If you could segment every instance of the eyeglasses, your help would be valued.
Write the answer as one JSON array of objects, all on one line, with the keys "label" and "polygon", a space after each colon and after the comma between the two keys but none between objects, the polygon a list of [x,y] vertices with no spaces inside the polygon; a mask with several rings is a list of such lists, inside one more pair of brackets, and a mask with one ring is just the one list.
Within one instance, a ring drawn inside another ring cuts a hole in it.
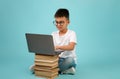
[{"label": "eyeglasses", "polygon": [[63,26],[65,22],[63,21],[58,21],[60,22],[56,21],[53,21],[54,26],[55,25],[59,25],[58,24],[61,26]]}]

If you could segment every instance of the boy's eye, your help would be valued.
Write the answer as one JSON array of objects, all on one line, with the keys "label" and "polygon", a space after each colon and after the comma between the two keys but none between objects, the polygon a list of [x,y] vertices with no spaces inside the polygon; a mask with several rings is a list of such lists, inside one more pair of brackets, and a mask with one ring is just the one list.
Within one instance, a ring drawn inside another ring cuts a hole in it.
[{"label": "boy's eye", "polygon": [[63,21],[53,21],[54,24],[57,25],[59,24],[62,25],[66,22]]}]

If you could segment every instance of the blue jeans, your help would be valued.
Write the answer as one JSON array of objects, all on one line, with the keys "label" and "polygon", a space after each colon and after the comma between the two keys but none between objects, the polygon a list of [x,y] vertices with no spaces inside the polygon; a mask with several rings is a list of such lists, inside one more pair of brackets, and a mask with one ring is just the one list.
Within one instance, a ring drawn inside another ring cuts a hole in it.
[{"label": "blue jeans", "polygon": [[66,70],[72,67],[76,68],[76,64],[74,59],[72,57],[69,57],[65,58],[59,58],[58,64],[59,62],[59,68],[60,70],[59,71],[61,72]]}]

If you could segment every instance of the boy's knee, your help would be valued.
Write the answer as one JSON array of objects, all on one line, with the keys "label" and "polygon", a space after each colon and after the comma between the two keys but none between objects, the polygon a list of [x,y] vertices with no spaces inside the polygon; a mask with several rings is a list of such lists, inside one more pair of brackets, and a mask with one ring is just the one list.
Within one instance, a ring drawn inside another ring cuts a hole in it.
[{"label": "boy's knee", "polygon": [[67,57],[65,60],[66,63],[69,64],[74,63],[74,59],[71,57]]}]

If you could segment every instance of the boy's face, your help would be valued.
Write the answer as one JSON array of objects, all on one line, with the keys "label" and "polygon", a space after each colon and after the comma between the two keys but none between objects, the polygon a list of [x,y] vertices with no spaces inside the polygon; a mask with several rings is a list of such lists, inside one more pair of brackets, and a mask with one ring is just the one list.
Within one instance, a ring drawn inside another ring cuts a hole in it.
[{"label": "boy's face", "polygon": [[55,17],[55,24],[57,28],[59,31],[63,31],[66,30],[69,23],[69,20],[65,17]]}]

